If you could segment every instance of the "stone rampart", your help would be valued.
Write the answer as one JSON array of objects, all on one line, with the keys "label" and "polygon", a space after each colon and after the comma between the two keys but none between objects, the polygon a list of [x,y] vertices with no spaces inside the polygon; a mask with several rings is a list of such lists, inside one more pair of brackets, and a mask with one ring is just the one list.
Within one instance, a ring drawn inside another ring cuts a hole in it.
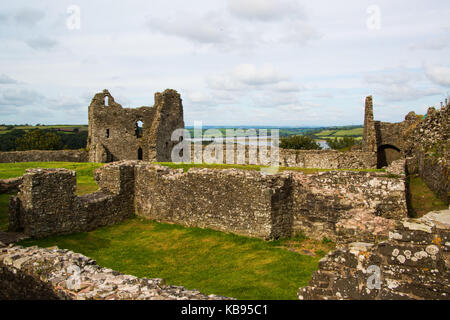
[{"label": "stone rampart", "polygon": [[[368,169],[377,167],[377,156],[375,152],[350,151],[346,152],[342,152],[334,150],[301,150],[285,149],[279,148],[279,166],[286,167],[316,168],[327,169]],[[257,146],[240,145],[234,144],[232,156],[227,157],[226,145],[223,146],[223,151],[222,156],[216,155],[212,146],[204,146],[195,150],[193,145],[191,148],[191,162],[199,162],[197,163],[208,162],[207,158],[212,162],[232,164],[241,164],[270,165],[270,155],[271,149],[268,147],[264,149],[266,153],[261,157],[260,151]],[[255,161],[250,161],[250,154]],[[210,155],[207,150],[211,151]]]},{"label": "stone rampart", "polygon": [[96,170],[96,177],[101,191],[78,197],[74,193],[76,189],[76,172],[65,169],[28,169],[23,178],[19,193],[10,199],[10,212],[9,231],[22,231],[29,236],[38,237],[76,232],[89,231],[101,226],[116,223],[130,216],[134,213],[133,201],[134,197],[134,167],[122,164],[116,164]]},{"label": "stone rampart", "polygon": [[65,162],[88,162],[88,152],[85,150],[31,150],[29,151],[18,151],[0,152],[0,163],[28,162],[54,162],[58,161]]}]

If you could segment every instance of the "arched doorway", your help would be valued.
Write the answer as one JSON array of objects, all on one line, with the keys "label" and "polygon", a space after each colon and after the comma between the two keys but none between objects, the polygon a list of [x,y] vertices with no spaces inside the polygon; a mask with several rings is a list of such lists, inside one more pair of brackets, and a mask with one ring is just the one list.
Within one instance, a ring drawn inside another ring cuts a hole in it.
[{"label": "arched doorway", "polygon": [[394,161],[399,159],[402,157],[400,149],[395,146],[387,144],[379,146],[378,148],[377,157],[377,168],[380,168],[385,167],[389,165]]},{"label": "arched doorway", "polygon": [[138,160],[143,160],[143,152],[142,148],[139,148],[138,151]]}]

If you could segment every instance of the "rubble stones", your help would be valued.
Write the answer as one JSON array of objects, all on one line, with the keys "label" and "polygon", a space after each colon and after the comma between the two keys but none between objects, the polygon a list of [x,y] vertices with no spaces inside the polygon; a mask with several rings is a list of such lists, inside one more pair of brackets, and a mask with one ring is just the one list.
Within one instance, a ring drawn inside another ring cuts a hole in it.
[{"label": "rubble stones", "polygon": [[[300,288],[298,294],[299,299],[434,299],[450,300],[450,275],[449,268],[450,210],[445,210],[440,212],[432,212],[419,219],[406,219],[396,222],[396,227],[390,233],[389,239],[376,244],[367,244],[353,243],[330,253],[319,262],[319,270],[314,273],[312,279],[307,287]],[[379,286],[377,289],[374,274],[379,271]]]},{"label": "rubble stones", "polygon": [[130,275],[125,275],[107,268],[102,268],[93,260],[83,255],[68,250],[58,249],[57,247],[49,248],[10,246],[0,248],[0,299],[42,299],[75,300],[119,300],[123,299],[132,300],[220,300],[229,298],[213,295],[205,295],[196,290],[189,290],[179,286],[166,285],[163,279],[138,278]]}]

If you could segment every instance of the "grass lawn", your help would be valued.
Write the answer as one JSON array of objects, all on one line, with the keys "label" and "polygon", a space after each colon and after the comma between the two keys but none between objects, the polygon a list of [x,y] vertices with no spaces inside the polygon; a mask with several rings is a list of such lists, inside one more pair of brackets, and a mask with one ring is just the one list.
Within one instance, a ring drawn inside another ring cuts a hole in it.
[{"label": "grass lawn", "polygon": [[410,199],[410,208],[414,217],[420,217],[427,213],[431,211],[438,210],[443,210],[448,208],[443,201],[438,198],[428,187],[422,179],[417,175],[413,175],[408,178],[409,179]]},{"label": "grass lawn", "polygon": [[0,163],[0,179],[4,179],[22,176],[28,168],[64,168],[77,171],[77,189],[76,194],[80,195],[94,192],[99,189],[93,177],[93,171],[98,168],[104,165],[100,163],[82,163],[60,162],[22,162],[18,163]]},{"label": "grass lawn", "polygon": [[[19,243],[26,246],[37,245],[41,247],[56,246],[79,252],[96,260],[102,266],[140,277],[164,278],[168,284],[182,285],[190,289],[197,289],[208,294],[212,293],[243,299],[295,299],[298,287],[307,285],[313,272],[318,266],[318,260],[325,254],[334,248],[334,243],[316,241],[299,236],[295,238],[268,242],[260,239],[250,238],[201,228],[187,228],[172,224],[164,224],[135,217],[119,224],[100,228],[92,232],[50,237],[36,240],[27,240]],[[16,177],[22,175],[26,168],[63,167],[77,171],[78,191],[90,192],[98,188],[92,176],[93,170],[103,164],[50,162],[48,163],[28,163],[0,164],[0,178]],[[7,208],[10,195],[2,194],[0,198],[0,229],[7,229]]]},{"label": "grass lawn", "polygon": [[[56,246],[79,252],[94,259],[102,266],[140,277],[157,278],[164,278],[168,284],[185,286],[190,289],[197,289],[206,294],[216,294],[243,299],[295,299],[299,287],[307,285],[314,270],[318,269],[318,261],[324,254],[332,249],[333,245],[326,241],[318,242],[299,237],[294,239],[268,242],[260,239],[255,239],[207,229],[188,228],[172,224],[165,224],[137,218],[133,218],[119,224],[100,228],[92,232],[53,237],[37,240],[25,240],[19,244],[28,246],[37,245],[41,247]],[[310,250],[315,250],[316,256],[298,254],[295,250],[301,250],[303,243]]]},{"label": "grass lawn", "polygon": [[9,222],[8,211],[9,199],[11,196],[11,194],[0,194],[0,231],[7,231],[8,227],[8,220]]}]

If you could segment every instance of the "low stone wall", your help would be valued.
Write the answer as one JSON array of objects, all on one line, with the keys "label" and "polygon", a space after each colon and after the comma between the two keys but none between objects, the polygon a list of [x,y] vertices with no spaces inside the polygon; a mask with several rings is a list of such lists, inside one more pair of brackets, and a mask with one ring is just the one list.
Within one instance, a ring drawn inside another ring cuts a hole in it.
[{"label": "low stone wall", "polygon": [[[192,226],[203,227],[263,238],[275,238],[289,236],[301,231],[311,237],[320,239],[324,236],[339,241],[336,229],[337,222],[350,219],[359,210],[366,214],[365,222],[369,222],[377,217],[383,224],[390,225],[386,220],[407,217],[405,179],[404,175],[394,176],[381,172],[367,172],[333,171],[310,174],[294,171],[286,171],[273,175],[266,175],[258,171],[230,169],[224,170],[192,168],[186,172],[159,166],[142,164],[136,167],[135,205],[137,214],[146,218]],[[358,232],[354,227],[345,223],[341,223],[340,235],[347,241],[347,232]],[[374,229],[366,223],[368,231],[364,234],[371,237],[378,234],[387,236],[387,226],[373,233]]]},{"label": "low stone wall", "polygon": [[101,190],[97,192],[82,196],[76,196],[74,192],[76,188],[76,172],[65,169],[29,169],[24,176],[18,195],[10,199],[9,226],[9,231],[22,231],[27,235],[35,237],[43,237],[51,235],[94,230],[97,227],[116,223],[130,216],[134,213],[133,201],[134,197],[134,167],[123,164],[112,164],[107,167],[98,169],[96,173],[96,178]]},{"label": "low stone wall", "polygon": [[18,192],[20,184],[22,183],[22,177],[18,177],[16,178],[4,179],[0,179],[0,194],[5,193],[14,193]]},{"label": "low stone wall", "polygon": [[[405,175],[393,176],[380,172],[329,171],[312,174],[305,174],[298,172],[292,172],[293,179],[291,193],[293,221],[293,232],[301,231],[310,237],[321,239],[327,237],[339,242],[346,238],[344,230],[348,224],[342,220],[355,220],[354,214],[362,212],[367,216],[363,220],[369,222],[377,217],[386,219],[399,219],[407,216]],[[337,238],[336,226],[341,220],[341,227],[340,232],[342,239]],[[354,231],[359,234],[362,229]],[[349,226],[350,230],[354,228]]]},{"label": "low stone wall", "polygon": [[[321,239],[325,236],[338,242],[348,240],[348,235],[355,233],[370,236],[387,234],[387,228],[376,229],[371,222],[386,219],[399,219],[407,216],[404,174],[395,176],[382,172],[332,171],[309,174],[296,171],[284,171],[271,175],[255,170],[192,168],[186,172],[181,169],[175,169],[137,161],[126,161],[108,164],[94,172],[101,191],[79,197],[74,194],[76,186],[75,172],[64,169],[31,169],[24,175],[19,194],[10,200],[10,231],[22,231],[27,235],[36,237],[92,230],[99,226],[115,223],[135,213],[140,216],[160,221],[212,229],[268,239],[291,236],[301,231],[311,237]],[[362,221],[357,229],[350,221]],[[365,225],[365,231],[359,233],[360,226]],[[382,225],[389,226],[388,222],[383,220]],[[339,233],[335,226],[340,226]]]},{"label": "low stone wall", "polygon": [[291,167],[313,168],[334,169],[363,169],[376,168],[377,164],[377,160],[376,153],[356,151],[341,152],[334,150],[296,150],[280,149],[280,166]]},{"label": "low stone wall", "polygon": [[20,151],[0,152],[0,163],[28,162],[54,162],[58,161],[65,162],[88,162],[88,152],[84,150],[53,150],[49,151],[45,150],[32,150],[28,151]]},{"label": "low stone wall", "polygon": [[345,247],[330,253],[319,262],[319,270],[315,272],[308,286],[300,289],[298,295],[300,299],[316,300],[329,299],[440,299],[450,300],[450,210],[439,212],[432,212],[419,219],[406,219],[396,222],[395,230],[390,232],[389,240],[377,244],[371,243],[352,243]]},{"label": "low stone wall", "polygon": [[256,171],[231,169],[220,170],[192,168],[184,174],[182,169],[177,170],[153,165],[138,165],[136,169],[136,187],[135,196],[136,214],[146,218],[166,222],[172,222],[188,226],[208,228],[240,234],[265,238],[276,238],[290,235],[290,227],[292,223],[286,215],[288,203],[286,191],[290,180],[288,175],[263,175]]},{"label": "low stone wall", "polygon": [[93,260],[83,255],[66,250],[59,249],[55,247],[46,249],[35,247],[24,248],[19,246],[0,247],[0,299],[13,300],[23,299],[32,300],[119,300],[123,299],[132,300],[208,300],[231,299],[214,295],[205,295],[196,290],[188,290],[183,287],[165,285],[163,279],[156,279],[138,278],[134,276],[125,275],[107,268],[102,268]]},{"label": "low stone wall", "polygon": [[[285,149],[279,148],[279,165],[285,167],[319,168],[326,169],[365,169],[377,167],[377,155],[373,152],[352,151],[346,152],[341,152],[334,150],[299,150]],[[234,149],[233,156],[230,155],[228,160],[225,144],[224,146],[221,163],[254,164],[263,165],[270,164],[270,147],[266,148],[265,157],[261,157],[257,146],[239,145],[235,144]],[[209,155],[210,159],[217,161],[216,159],[220,159],[220,156],[216,156],[213,149],[207,146],[202,146],[202,149],[195,152],[193,146],[191,149],[191,161],[203,162],[207,162],[205,155]],[[255,156],[251,157],[257,161],[253,162],[249,161],[251,153]],[[206,151],[212,151],[210,154]],[[238,156],[241,151],[242,155]]]}]

